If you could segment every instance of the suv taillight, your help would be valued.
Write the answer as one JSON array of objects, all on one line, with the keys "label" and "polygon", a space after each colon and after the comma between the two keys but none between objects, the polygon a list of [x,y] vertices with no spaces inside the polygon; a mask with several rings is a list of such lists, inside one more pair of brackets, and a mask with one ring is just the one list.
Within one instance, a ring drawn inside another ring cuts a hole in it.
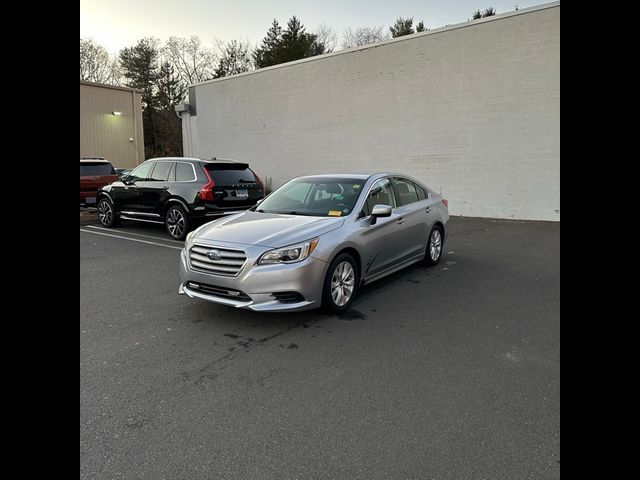
[{"label": "suv taillight", "polygon": [[263,198],[266,194],[265,186],[259,177],[253,170],[249,168],[249,169],[252,173],[254,176],[256,180],[256,183],[258,183],[262,189]]},{"label": "suv taillight", "polygon": [[200,189],[199,196],[201,200],[206,200],[213,201],[214,199],[213,189],[215,184],[212,178],[207,169],[203,167],[203,170],[208,180],[208,182]]}]

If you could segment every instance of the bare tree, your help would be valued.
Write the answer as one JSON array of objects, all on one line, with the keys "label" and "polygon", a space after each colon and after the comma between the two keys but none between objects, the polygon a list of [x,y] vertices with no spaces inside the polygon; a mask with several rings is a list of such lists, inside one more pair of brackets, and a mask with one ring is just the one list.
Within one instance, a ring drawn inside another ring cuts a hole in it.
[{"label": "bare tree", "polygon": [[242,73],[250,70],[252,65],[251,62],[251,48],[248,42],[244,42],[240,40],[231,40],[222,50],[217,66],[214,72],[214,77],[217,78]]},{"label": "bare tree", "polygon": [[167,40],[162,51],[166,60],[174,66],[176,74],[184,85],[187,85],[208,80],[213,78],[217,61],[217,57],[215,49],[206,47],[196,35],[189,38],[171,37]]},{"label": "bare tree", "polygon": [[321,24],[314,33],[317,35],[317,41],[325,45],[325,53],[330,53],[336,50],[338,46],[338,38],[337,34],[334,29],[330,26],[326,24]]},{"label": "bare tree", "polygon": [[342,44],[343,49],[359,46],[376,43],[384,40],[388,38],[388,34],[385,33],[384,26],[374,26],[370,27],[366,26],[356,28],[355,31],[349,27],[344,30]]},{"label": "bare tree", "polygon": [[119,72],[119,66],[117,61],[114,57],[110,56],[106,49],[91,39],[86,39],[80,38],[80,80],[98,83],[111,84],[119,85],[121,76]]}]

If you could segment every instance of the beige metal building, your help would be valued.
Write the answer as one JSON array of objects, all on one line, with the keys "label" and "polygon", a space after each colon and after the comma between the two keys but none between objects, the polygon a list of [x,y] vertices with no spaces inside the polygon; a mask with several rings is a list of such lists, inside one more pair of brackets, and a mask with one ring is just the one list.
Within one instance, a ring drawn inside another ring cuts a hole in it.
[{"label": "beige metal building", "polygon": [[141,99],[142,90],[80,81],[80,157],[102,157],[111,161],[115,168],[132,168],[144,161],[144,144]]}]

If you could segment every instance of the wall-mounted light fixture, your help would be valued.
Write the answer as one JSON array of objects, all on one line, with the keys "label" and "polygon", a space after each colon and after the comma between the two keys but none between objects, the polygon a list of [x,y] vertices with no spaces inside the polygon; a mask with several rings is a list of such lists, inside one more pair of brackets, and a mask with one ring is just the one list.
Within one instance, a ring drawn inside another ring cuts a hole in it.
[{"label": "wall-mounted light fixture", "polygon": [[122,114],[122,112],[118,111],[114,111],[110,113],[112,113],[112,115],[117,116],[121,116]]}]

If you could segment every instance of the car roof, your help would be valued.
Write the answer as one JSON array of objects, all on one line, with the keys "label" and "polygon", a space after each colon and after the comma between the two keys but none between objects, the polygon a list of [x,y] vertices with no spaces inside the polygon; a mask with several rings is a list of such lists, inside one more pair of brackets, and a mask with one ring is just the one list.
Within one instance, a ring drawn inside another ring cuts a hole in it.
[{"label": "car roof", "polygon": [[304,175],[299,178],[325,178],[330,177],[343,178],[363,180],[367,180],[371,178],[380,178],[390,176],[406,177],[411,178],[411,176],[404,173],[384,171],[384,172],[376,171],[378,172],[364,172],[342,173],[331,173],[315,175]]},{"label": "car roof", "polygon": [[337,178],[352,179],[365,180],[369,178],[372,174],[348,173],[326,173],[328,174],[308,175],[304,175],[297,178],[311,179],[316,178],[329,178],[333,177]]}]

